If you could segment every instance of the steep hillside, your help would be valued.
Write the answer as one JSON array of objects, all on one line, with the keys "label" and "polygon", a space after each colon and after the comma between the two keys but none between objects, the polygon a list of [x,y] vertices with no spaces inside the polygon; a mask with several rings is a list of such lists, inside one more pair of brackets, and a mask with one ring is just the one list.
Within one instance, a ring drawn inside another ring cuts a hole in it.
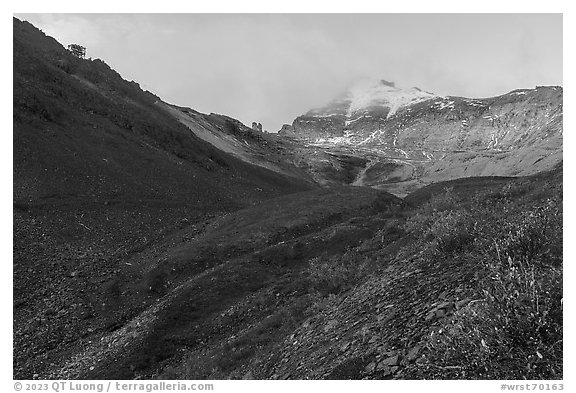
[{"label": "steep hillside", "polygon": [[[342,253],[311,258],[300,276],[291,277],[291,291],[277,291],[278,302],[272,314],[226,337],[212,339],[197,347],[192,347],[178,364],[169,363],[160,377],[198,378],[323,379],[562,379],[562,171],[556,170],[538,176],[518,179],[480,178],[463,179],[423,190],[409,199],[412,209],[405,205],[394,212],[375,214],[384,221],[380,229]],[[221,317],[234,319],[262,309],[263,297],[275,295],[262,290],[231,307]]]},{"label": "steep hillside", "polygon": [[262,167],[281,174],[314,183],[307,172],[290,163],[284,150],[275,135],[248,128],[239,121],[223,115],[213,114],[206,115],[189,108],[177,107],[157,100],[156,104],[188,128],[199,138],[207,142],[216,148],[233,156],[247,163]]},{"label": "steep hillside", "polygon": [[74,191],[80,196],[104,199],[120,197],[195,199],[198,204],[211,204],[215,195],[231,204],[242,204],[261,199],[262,194],[277,195],[290,190],[298,191],[308,188],[303,182],[249,165],[204,142],[156,105],[159,98],[148,92],[142,91],[136,83],[125,81],[101,60],[83,60],[73,56],[53,39],[44,35],[28,23],[14,20],[14,133],[15,199],[22,197],[37,199],[52,195],[66,195]]},{"label": "steep hillside", "polygon": [[[388,82],[381,81],[358,87],[326,107],[310,111],[294,120],[293,124],[284,126],[279,134],[304,143],[307,147],[301,147],[294,162],[306,169],[321,183],[330,184],[335,181],[333,171],[351,173],[349,184],[374,186],[402,195],[432,182],[471,176],[507,176],[528,175],[551,169],[562,160],[562,87],[539,87],[532,89],[517,90],[501,96],[483,99],[471,99],[459,97],[439,97],[415,88],[405,90],[396,88]],[[350,157],[356,157],[356,165],[349,169]]]},{"label": "steep hillside", "polygon": [[[260,205],[194,224],[180,221],[174,230],[156,234],[151,242],[122,253],[113,271],[97,275],[89,257],[78,256],[70,274],[55,266],[49,268],[60,270],[61,292],[58,296],[38,290],[32,295],[49,297],[41,301],[47,308],[39,312],[28,303],[18,304],[15,322],[15,373],[18,378],[110,378],[127,379],[139,376],[150,377],[192,350],[218,349],[229,337],[257,326],[284,309],[306,309],[312,298],[300,289],[306,287],[309,258],[340,254],[373,235],[395,217],[403,203],[398,198],[373,189],[349,187],[292,194],[267,201]],[[279,336],[253,344],[251,351],[260,352],[267,344],[275,345]],[[51,280],[49,290],[60,285]],[[77,285],[81,293],[73,293]],[[295,325],[284,325],[288,330]]]},{"label": "steep hillside", "polygon": [[[248,163],[203,141],[158,105],[159,98],[141,90],[137,83],[126,81],[101,60],[86,60],[75,57],[54,40],[28,23],[14,19],[13,163],[14,209],[14,375],[32,377],[28,363],[37,364],[47,351],[64,348],[75,343],[96,326],[111,328],[109,305],[102,296],[130,267],[126,259],[144,249],[152,248],[167,235],[190,225],[282,195],[313,189],[315,185],[290,173],[289,164],[283,173]],[[236,121],[208,115],[206,121],[211,128]]]},{"label": "steep hillside", "polygon": [[351,187],[294,194],[172,233],[156,246],[124,259],[131,267],[107,289],[106,302],[112,304],[109,327],[94,319],[83,338],[27,362],[23,377],[34,371],[42,378],[291,379],[562,379],[562,173],[560,168],[538,176],[522,178],[471,178],[431,186],[406,199],[406,203],[386,193],[363,187]]}]

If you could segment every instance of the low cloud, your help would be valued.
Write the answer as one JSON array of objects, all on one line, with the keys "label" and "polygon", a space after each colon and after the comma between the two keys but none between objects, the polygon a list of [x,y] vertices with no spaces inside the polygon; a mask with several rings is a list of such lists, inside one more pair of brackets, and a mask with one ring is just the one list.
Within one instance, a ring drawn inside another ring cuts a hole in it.
[{"label": "low cloud", "polygon": [[135,80],[167,101],[202,111],[227,114],[244,122],[259,121],[270,131],[275,131],[309,109],[324,104],[360,77],[372,77],[392,80],[402,87],[416,86],[439,94],[483,97],[501,94],[513,89],[544,84],[562,84],[562,16],[558,14],[537,15],[493,14],[335,14],[331,15],[305,14],[284,15],[250,14],[29,14],[16,16],[29,21],[65,45],[74,41],[88,47],[88,56],[101,58],[129,80]]}]

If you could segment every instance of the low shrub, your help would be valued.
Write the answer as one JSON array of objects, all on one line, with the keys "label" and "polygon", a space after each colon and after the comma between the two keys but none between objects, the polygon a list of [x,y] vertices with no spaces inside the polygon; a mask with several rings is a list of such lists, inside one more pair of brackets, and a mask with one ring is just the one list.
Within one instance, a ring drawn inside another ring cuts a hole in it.
[{"label": "low shrub", "polygon": [[451,211],[449,212],[443,212],[435,214],[435,220],[430,228],[429,232],[436,240],[436,247],[439,252],[449,254],[462,251],[475,240],[474,231],[474,222],[468,213],[461,211],[455,212]]},{"label": "low shrub", "polygon": [[[561,206],[557,201],[549,200],[543,204],[526,211],[512,214],[499,226],[493,226],[495,215],[486,218],[490,225],[478,229],[485,241],[486,252],[469,253],[467,258],[475,258],[480,266],[484,266],[486,273],[478,283],[480,297],[458,311],[438,328],[432,331],[425,344],[427,351],[426,360],[418,366],[423,375],[441,375],[445,378],[516,379],[562,379],[563,314],[562,309],[562,222]],[[476,213],[488,215],[488,211]]]},{"label": "low shrub", "polygon": [[431,213],[425,213],[419,212],[407,220],[405,227],[406,231],[427,241],[429,245],[435,245],[435,249],[442,253],[450,254],[464,250],[469,245],[473,243],[475,239],[475,222],[470,214],[464,210],[456,211],[449,210],[445,211],[435,211]]},{"label": "low shrub", "polygon": [[180,364],[175,364],[166,368],[161,377],[165,379],[221,379],[228,378],[235,372],[249,366],[263,354],[274,353],[274,349],[280,345],[289,333],[293,331],[302,321],[310,315],[309,311],[313,305],[314,296],[305,295],[297,298],[263,318],[250,324],[246,329],[229,339],[203,353],[196,352],[185,357]]},{"label": "low shrub", "polygon": [[495,241],[496,246],[498,250],[500,258],[510,259],[517,262],[524,262],[529,261],[536,263],[555,266],[562,262],[562,217],[561,208],[557,201],[549,199],[542,205],[528,211],[521,213],[519,219],[507,222],[504,226],[507,233],[503,238]]},{"label": "low shrub", "polygon": [[315,257],[310,262],[310,278],[313,289],[324,295],[340,293],[354,286],[365,274],[368,267],[368,263],[362,260],[360,256],[352,251],[348,251],[342,256],[327,258]]},{"label": "low shrub", "polygon": [[491,206],[495,203],[512,203],[517,200],[532,192],[533,188],[532,184],[520,182],[512,181],[497,189],[494,189],[476,193],[472,199],[474,208]]},{"label": "low shrub", "polygon": [[442,193],[432,196],[430,200],[423,205],[420,209],[423,213],[428,214],[438,212],[451,211],[460,209],[461,205],[461,200],[458,196],[454,191],[453,187],[445,187]]}]

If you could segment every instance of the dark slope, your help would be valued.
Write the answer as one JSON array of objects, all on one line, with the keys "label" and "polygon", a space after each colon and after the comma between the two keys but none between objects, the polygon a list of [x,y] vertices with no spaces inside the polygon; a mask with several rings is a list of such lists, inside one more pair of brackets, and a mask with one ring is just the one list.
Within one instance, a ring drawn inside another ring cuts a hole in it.
[{"label": "dark slope", "polygon": [[14,20],[14,161],[15,199],[39,199],[57,195],[97,198],[154,198],[185,199],[202,207],[213,204],[218,197],[224,205],[240,205],[269,196],[310,188],[302,182],[245,163],[196,138],[188,129],[155,105],[159,98],[150,93],[142,91],[136,83],[126,81],[103,62],[77,59],[54,40],[44,35],[30,24]]},{"label": "dark slope", "polygon": [[192,132],[155,104],[160,98],[141,90],[136,83],[127,81],[100,60],[84,60],[74,57],[57,42],[28,23],[14,19],[13,163],[14,207],[14,375],[32,377],[34,373],[27,363],[39,364],[46,351],[65,348],[89,332],[89,326],[109,323],[109,307],[100,296],[102,288],[108,288],[129,266],[124,261],[131,255],[153,246],[168,234],[194,223],[277,196],[313,188],[312,183],[250,164],[217,149],[196,137]]},{"label": "dark slope", "polygon": [[[286,307],[271,318],[228,338],[221,349],[195,350],[175,369],[168,369],[163,375],[189,378],[210,377],[300,379],[562,379],[562,169],[558,168],[544,175],[480,183],[472,179],[462,179],[468,186],[459,187],[453,183],[436,185],[438,190],[421,197],[415,208],[404,207],[403,213],[342,254],[321,257],[310,260],[306,277],[313,283],[298,289],[299,296],[309,295],[309,303],[299,304],[303,309]],[[260,352],[254,350],[261,339],[268,344],[273,336],[277,344]],[[227,315],[238,315],[249,306],[232,307]]]},{"label": "dark slope", "polygon": [[282,143],[276,135],[267,133],[247,127],[237,120],[224,115],[211,113],[207,115],[188,108],[167,104],[161,101],[156,101],[157,105],[181,123],[187,127],[199,138],[207,142],[221,151],[225,152],[245,162],[288,176],[306,180],[312,183],[314,182],[308,173],[291,163],[291,154],[286,152]]},{"label": "dark slope", "polygon": [[[347,187],[333,190],[319,190],[285,196],[209,221],[205,225],[188,227],[167,237],[155,247],[144,250],[125,261],[133,266],[115,281],[116,290],[105,294],[114,307],[110,316],[119,322],[112,330],[98,324],[93,332],[75,345],[73,355],[61,356],[63,351],[53,350],[44,362],[56,362],[56,366],[44,368],[42,376],[53,378],[133,378],[137,376],[149,377],[160,372],[168,364],[179,361],[188,351],[226,350],[225,342],[232,335],[257,326],[284,308],[303,307],[310,303],[308,271],[310,258],[338,254],[371,236],[393,216],[390,210],[401,206],[401,201],[390,195],[372,189]],[[259,354],[283,337],[274,332],[271,338],[253,344],[251,351]]]},{"label": "dark slope", "polygon": [[[283,310],[310,306],[312,298],[309,274],[309,259],[342,254],[387,225],[401,209],[402,201],[389,194],[369,188],[347,187],[295,193],[266,201],[259,205],[194,224],[181,223],[171,231],[160,233],[148,243],[121,254],[111,272],[94,272],[94,261],[80,255],[68,272],[60,270],[62,284],[55,283],[57,277],[51,277],[50,290],[57,287],[64,295],[41,300],[50,307],[37,318],[31,315],[39,309],[29,307],[28,303],[18,305],[16,347],[15,373],[18,377],[63,378],[132,378],[139,376],[149,377],[161,372],[169,364],[178,363],[187,351],[226,350],[225,340],[245,329],[252,329]],[[278,343],[283,336],[273,331],[271,338],[251,344],[251,351],[259,354]],[[82,286],[80,294],[71,293],[70,286]],[[35,296],[46,296],[46,292],[37,289]],[[43,338],[38,342],[30,343],[30,337]],[[295,328],[290,323],[285,329]],[[239,312],[229,315],[231,309]]]},{"label": "dark slope", "polygon": [[525,190],[527,184],[549,180],[555,188],[562,183],[563,163],[559,162],[552,170],[541,172],[532,176],[520,177],[499,177],[495,176],[473,177],[462,178],[430,184],[415,191],[406,196],[403,200],[410,206],[419,207],[426,203],[438,195],[444,194],[446,189],[450,189],[459,196],[461,200],[468,202],[471,196],[473,196],[480,190],[498,189],[505,186],[513,184],[514,188],[510,186],[511,192],[518,192]]},{"label": "dark slope", "polygon": [[109,292],[107,302],[116,302],[113,318],[118,322],[108,327],[96,324],[92,331],[66,350],[54,349],[41,359],[54,365],[41,368],[40,377],[60,378],[265,379],[562,379],[562,171],[560,167],[545,175],[511,179],[472,179],[436,184],[412,199],[412,208],[391,195],[359,186],[293,194],[217,218],[197,227],[187,227],[164,238],[161,242],[124,260],[132,266]]},{"label": "dark slope", "polygon": [[278,348],[276,356],[265,363],[271,368],[266,375],[274,378],[309,379],[562,379],[562,168],[557,168],[545,174],[515,179],[495,179],[481,183],[476,179],[463,179],[458,186],[455,182],[439,183],[418,197],[417,207],[410,211],[406,220],[397,224],[401,236],[396,240],[377,235],[353,250],[361,261],[378,261],[378,267],[354,288],[322,303]]}]

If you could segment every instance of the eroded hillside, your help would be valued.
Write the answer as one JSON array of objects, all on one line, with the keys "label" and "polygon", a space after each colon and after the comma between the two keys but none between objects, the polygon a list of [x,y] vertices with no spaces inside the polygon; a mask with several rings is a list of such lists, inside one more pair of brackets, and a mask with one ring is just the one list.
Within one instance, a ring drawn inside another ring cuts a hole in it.
[{"label": "eroded hillside", "polygon": [[360,187],[315,191],[283,197],[209,221],[201,226],[189,226],[165,237],[159,244],[124,260],[130,267],[118,280],[113,291],[105,296],[116,308],[109,326],[101,325],[65,350],[53,348],[38,366],[39,377],[52,378],[317,379],[455,379],[562,379],[562,236],[561,169],[540,176],[524,178],[478,178],[464,179],[421,190],[402,201],[388,194]]},{"label": "eroded hillside", "polygon": [[14,233],[14,374],[31,378],[36,368],[51,352],[72,346],[98,329],[115,329],[114,304],[106,300],[109,292],[116,293],[116,283],[130,267],[127,258],[155,245],[167,235],[192,224],[200,225],[207,219],[259,203],[272,197],[316,188],[310,181],[249,164],[205,142],[155,104],[158,97],[125,80],[102,61],[77,58],[29,23],[14,19],[13,183]]}]

